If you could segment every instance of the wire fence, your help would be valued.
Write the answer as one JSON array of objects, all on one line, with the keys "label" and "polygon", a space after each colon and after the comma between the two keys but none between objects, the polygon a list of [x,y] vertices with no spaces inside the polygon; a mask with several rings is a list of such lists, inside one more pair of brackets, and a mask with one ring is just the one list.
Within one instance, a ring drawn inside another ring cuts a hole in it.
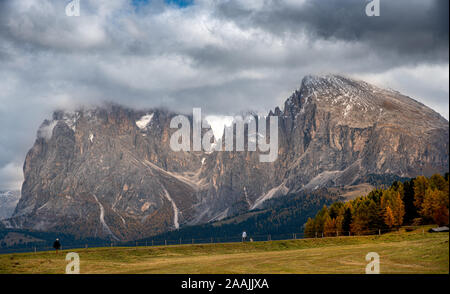
[{"label": "wire fence", "polygon": [[[196,244],[207,244],[253,242],[272,241],[306,239],[346,237],[359,236],[379,235],[395,231],[396,230],[376,229],[356,232],[346,231],[336,231],[308,232],[273,234],[248,235],[245,239],[240,236],[229,236],[202,238],[157,239],[150,239],[143,241],[124,241],[80,242],[74,242],[64,243],[64,240],[61,240],[62,246],[59,250],[78,249],[84,249],[104,247],[143,247],[166,246]],[[32,242],[23,244],[18,247],[0,247],[0,254],[14,253],[37,252],[55,250],[48,242]]]}]

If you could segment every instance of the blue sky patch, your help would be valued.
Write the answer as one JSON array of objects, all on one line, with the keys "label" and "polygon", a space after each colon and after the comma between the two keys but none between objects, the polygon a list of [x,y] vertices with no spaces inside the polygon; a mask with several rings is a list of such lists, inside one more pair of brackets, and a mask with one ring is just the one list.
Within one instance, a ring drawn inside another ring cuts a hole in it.
[{"label": "blue sky patch", "polygon": [[[194,2],[194,0],[164,0],[165,3],[169,5],[172,5],[177,6],[181,8],[184,8],[193,4]],[[132,0],[132,4],[137,7],[139,7],[147,4],[152,0]]]},{"label": "blue sky patch", "polygon": [[178,6],[183,8],[189,6],[193,4],[194,0],[165,0],[165,2],[169,4]]}]

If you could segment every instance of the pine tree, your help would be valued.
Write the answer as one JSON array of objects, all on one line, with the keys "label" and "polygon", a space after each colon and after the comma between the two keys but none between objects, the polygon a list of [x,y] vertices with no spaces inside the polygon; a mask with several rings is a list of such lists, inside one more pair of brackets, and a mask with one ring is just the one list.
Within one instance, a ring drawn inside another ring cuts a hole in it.
[{"label": "pine tree", "polygon": [[429,186],[429,183],[427,178],[423,176],[418,176],[414,181],[414,205],[419,212],[422,208],[422,204],[425,197],[425,195],[426,191]]},{"label": "pine tree", "polygon": [[405,210],[404,223],[410,224],[413,220],[414,219],[419,217],[419,215],[416,208],[414,204],[414,180],[410,180],[403,183],[404,191],[403,199]]},{"label": "pine tree", "polygon": [[310,237],[315,237],[315,221],[313,219],[309,218],[308,219],[305,225],[305,229],[304,231],[305,237],[312,238]]},{"label": "pine tree", "polygon": [[433,189],[436,189],[442,191],[448,190],[448,184],[445,179],[444,177],[439,174],[433,174],[429,180],[430,187]]},{"label": "pine tree", "polygon": [[384,221],[385,219],[385,223],[390,229],[395,226],[395,218],[393,213],[390,207],[388,205],[386,208],[385,216]]},{"label": "pine tree", "polygon": [[344,216],[345,215],[341,214],[340,215],[339,214],[335,220],[336,231],[337,231],[339,235],[342,235],[343,233],[343,226]]},{"label": "pine tree", "polygon": [[325,204],[321,210],[320,210],[316,216],[315,221],[315,232],[319,233],[321,234],[324,230],[324,225],[326,221],[329,217],[328,209],[326,205]]},{"label": "pine tree", "polygon": [[351,206],[350,206],[345,209],[345,210],[343,218],[342,227],[343,232],[346,233],[350,232],[350,228],[352,221],[352,215]]},{"label": "pine tree", "polygon": [[435,189],[428,188],[426,192],[422,207],[421,214],[425,220],[432,221],[440,226],[443,225],[448,224],[449,220],[449,194],[439,190]]},{"label": "pine tree", "polygon": [[394,212],[395,222],[396,226],[401,226],[403,223],[403,219],[405,214],[405,210],[404,205],[399,192],[396,192],[394,200],[394,202],[393,209],[394,207],[393,214]]},{"label": "pine tree", "polygon": [[330,206],[329,210],[329,214],[331,218],[335,218],[339,215],[341,211],[344,206],[344,203],[342,202],[335,202]]},{"label": "pine tree", "polygon": [[324,227],[324,235],[327,236],[335,236],[336,234],[336,220],[329,217],[328,217],[325,222]]},{"label": "pine tree", "polygon": [[390,224],[386,223],[386,213],[388,206],[390,210],[394,219],[393,220],[393,225],[396,226],[401,226],[403,223],[403,219],[405,212],[404,205],[399,192],[391,189],[383,191],[383,195],[381,201],[381,208],[384,210],[385,222],[386,225],[390,226]]}]

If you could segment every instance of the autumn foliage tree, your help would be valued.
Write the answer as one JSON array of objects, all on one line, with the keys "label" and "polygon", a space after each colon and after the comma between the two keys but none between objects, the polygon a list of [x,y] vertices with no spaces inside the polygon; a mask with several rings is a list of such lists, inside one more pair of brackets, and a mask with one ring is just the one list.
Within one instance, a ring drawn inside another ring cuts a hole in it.
[{"label": "autumn foliage tree", "polygon": [[423,217],[433,220],[433,222],[441,226],[449,223],[449,194],[443,191],[430,188],[426,190],[425,197],[422,204],[422,208],[420,212]]},{"label": "autumn foliage tree", "polygon": [[405,213],[404,204],[401,198],[400,192],[392,189],[383,191],[383,195],[381,199],[381,207],[383,210],[383,212],[385,223],[389,228],[402,226],[403,222],[403,218]]},{"label": "autumn foliage tree", "polygon": [[336,219],[334,218],[328,217],[325,222],[324,225],[324,236],[335,236],[336,234]]},{"label": "autumn foliage tree", "polygon": [[414,204],[417,210],[421,212],[423,202],[425,197],[426,190],[427,190],[429,186],[428,179],[423,176],[419,176],[413,181],[414,185]]},{"label": "autumn foliage tree", "polygon": [[387,189],[375,189],[365,196],[359,197],[346,203],[340,202],[333,203],[330,207],[325,206],[317,213],[315,218],[310,218],[305,225],[305,235],[312,238],[318,234],[328,236],[355,234],[365,234],[374,233],[380,230],[394,229],[400,227],[406,222],[411,224],[419,215],[422,223],[433,223],[441,226],[449,223],[449,177],[447,173],[445,177],[437,174],[429,178],[421,176],[403,183],[395,182]]},{"label": "autumn foliage tree", "polygon": [[388,206],[387,205],[386,210],[384,216],[384,218],[386,225],[390,228],[394,227],[396,224],[395,218],[393,213],[390,207]]}]

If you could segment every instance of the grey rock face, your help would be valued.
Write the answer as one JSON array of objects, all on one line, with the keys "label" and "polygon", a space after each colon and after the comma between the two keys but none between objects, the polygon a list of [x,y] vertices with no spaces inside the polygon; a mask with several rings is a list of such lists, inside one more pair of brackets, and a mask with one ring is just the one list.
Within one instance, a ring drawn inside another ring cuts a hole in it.
[{"label": "grey rock face", "polygon": [[18,202],[20,197],[20,191],[0,191],[0,220],[5,219],[11,217]]},{"label": "grey rock face", "polygon": [[353,184],[367,174],[393,174],[410,177],[448,171],[448,150],[449,126],[447,121],[431,109],[399,93],[378,88],[361,81],[332,75],[319,77],[308,76],[303,79],[301,87],[286,101],[283,110],[277,108],[268,115],[278,116],[279,128],[279,146],[278,159],[272,163],[259,163],[258,152],[172,152],[169,146],[170,136],[175,130],[169,128],[170,119],[177,114],[159,109],[136,111],[115,105],[91,110],[81,110],[74,113],[55,112],[52,119],[44,122],[38,132],[38,138],[26,157],[24,168],[25,179],[22,189],[22,196],[12,217],[2,222],[7,226],[41,230],[60,231],[86,237],[105,237],[124,240],[140,238],[176,228],[183,225],[208,222],[263,206],[265,200],[297,191]]}]

